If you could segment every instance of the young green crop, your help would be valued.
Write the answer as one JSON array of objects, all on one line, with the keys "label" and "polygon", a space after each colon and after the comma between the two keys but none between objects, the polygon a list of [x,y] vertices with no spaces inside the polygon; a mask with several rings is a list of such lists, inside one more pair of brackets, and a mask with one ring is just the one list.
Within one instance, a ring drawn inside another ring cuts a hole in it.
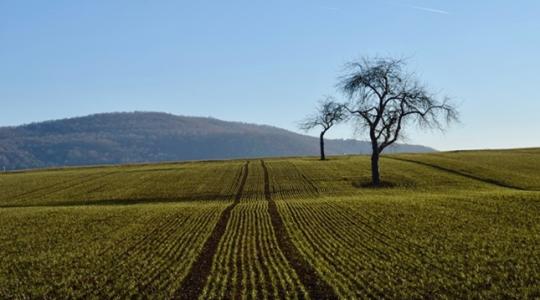
[{"label": "young green crop", "polygon": [[234,208],[224,236],[217,251],[212,271],[200,299],[217,298],[249,298],[253,299],[292,298],[305,298],[307,294],[299,281],[298,276],[288,263],[287,259],[282,252],[277,243],[268,212],[268,204],[264,197],[264,182],[261,166],[252,162],[249,166],[249,173],[240,203]]},{"label": "young green crop", "polygon": [[[324,163],[314,158],[265,159],[263,167],[260,161],[233,161],[81,168],[0,174],[0,298],[173,298],[194,287],[184,282],[198,261],[211,260],[208,274],[197,287],[199,298],[317,298],[317,288],[306,284],[306,276],[314,276],[326,283],[340,298],[540,298],[540,191],[539,150],[525,150],[393,155],[380,160],[385,188],[364,187],[370,181],[369,158],[361,156],[332,157]],[[204,249],[211,236],[219,236],[215,248]],[[247,168],[248,172],[243,186],[241,178]]]},{"label": "young green crop", "polygon": [[493,183],[519,189],[540,191],[540,149],[517,149],[515,150],[470,151],[462,151],[428,154],[414,154],[390,156],[397,159],[401,159],[430,165],[450,171],[467,175]]},{"label": "young green crop", "polygon": [[0,190],[4,191],[0,196],[0,207],[70,205],[98,204],[103,205],[146,203],[157,203],[199,200],[223,200],[232,199],[236,182],[234,182],[236,173],[242,162],[209,162],[207,163],[194,163],[130,166],[118,167],[87,168],[15,173],[0,175]]},{"label": "young green crop", "polygon": [[220,212],[225,206],[225,202],[191,203],[166,204],[164,205],[103,206],[73,207],[10,208],[0,210],[0,266],[0,298],[86,298],[90,297],[107,298],[126,298],[134,295],[162,297],[170,297],[177,287],[181,278],[186,275],[190,265],[215,223]]}]

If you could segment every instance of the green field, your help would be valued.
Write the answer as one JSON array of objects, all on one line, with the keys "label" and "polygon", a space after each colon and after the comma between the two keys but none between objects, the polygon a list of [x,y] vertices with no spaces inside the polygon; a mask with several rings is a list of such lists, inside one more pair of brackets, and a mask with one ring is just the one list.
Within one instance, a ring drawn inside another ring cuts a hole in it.
[{"label": "green field", "polygon": [[425,154],[389,155],[381,159],[382,178],[387,187],[379,189],[366,187],[370,179],[370,161],[368,156],[333,157],[328,161],[305,158],[224,161],[60,169],[0,174],[0,299],[53,298],[182,298],[186,299],[231,298],[261,299],[270,298],[389,298],[393,299],[446,298],[455,299],[540,298],[540,148],[498,151],[468,151]]}]

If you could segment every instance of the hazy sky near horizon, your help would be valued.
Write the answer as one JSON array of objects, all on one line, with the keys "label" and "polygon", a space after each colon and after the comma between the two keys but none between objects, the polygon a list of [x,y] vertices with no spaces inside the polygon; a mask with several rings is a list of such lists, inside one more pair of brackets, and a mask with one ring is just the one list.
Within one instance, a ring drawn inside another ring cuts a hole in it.
[{"label": "hazy sky near horizon", "polygon": [[[409,57],[410,69],[436,91],[454,98],[461,110],[461,123],[452,126],[445,134],[408,130],[406,142],[428,145],[441,150],[540,146],[540,0],[510,1],[467,1],[463,0],[387,1],[304,1],[298,0],[246,1],[42,1],[0,0],[0,126],[12,125],[112,111],[160,111],[184,115],[210,116],[221,119],[273,125],[297,131],[297,122],[310,112],[323,94],[340,96],[336,84],[346,62],[367,55]],[[341,126],[330,133],[330,137],[366,139],[361,135],[355,136],[349,126]]]}]

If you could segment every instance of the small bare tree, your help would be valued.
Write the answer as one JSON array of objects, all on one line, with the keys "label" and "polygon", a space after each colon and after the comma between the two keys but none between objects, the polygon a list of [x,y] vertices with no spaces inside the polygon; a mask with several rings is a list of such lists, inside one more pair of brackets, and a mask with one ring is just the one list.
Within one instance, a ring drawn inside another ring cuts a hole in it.
[{"label": "small bare tree", "polygon": [[458,112],[446,97],[440,100],[416,79],[415,75],[404,70],[405,61],[397,59],[375,58],[364,58],[363,60],[349,64],[350,72],[342,78],[340,85],[341,90],[348,96],[349,102],[346,106],[348,111],[360,127],[369,132],[372,149],[371,163],[372,175],[372,183],[375,187],[380,185],[379,158],[384,149],[396,142],[401,136],[404,128],[408,125],[417,125],[421,128],[432,128],[443,129],[446,124],[458,120]]},{"label": "small bare tree", "polygon": [[299,126],[301,130],[307,131],[311,130],[317,127],[321,127],[320,138],[320,160],[326,160],[324,145],[324,136],[328,130],[338,123],[344,120],[347,115],[347,111],[344,105],[336,102],[332,97],[327,97],[326,99],[320,102],[314,114],[309,116],[301,122]]}]

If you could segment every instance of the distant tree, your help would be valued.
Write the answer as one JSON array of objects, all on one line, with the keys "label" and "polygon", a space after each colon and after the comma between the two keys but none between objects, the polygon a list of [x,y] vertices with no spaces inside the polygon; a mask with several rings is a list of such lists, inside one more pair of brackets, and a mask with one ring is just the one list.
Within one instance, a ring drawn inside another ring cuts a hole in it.
[{"label": "distant tree", "polygon": [[326,158],[324,146],[324,136],[328,130],[329,130],[335,125],[345,119],[347,115],[347,111],[344,105],[337,102],[331,97],[327,97],[326,99],[320,102],[316,109],[315,113],[305,118],[300,124],[300,129],[307,131],[311,130],[317,127],[321,128],[320,135],[320,159],[325,160]]},{"label": "distant tree", "polygon": [[345,107],[360,128],[368,132],[371,142],[372,150],[371,163],[372,183],[375,187],[380,185],[379,158],[384,149],[396,142],[402,135],[404,128],[408,125],[416,125],[422,128],[434,128],[441,129],[450,122],[458,120],[458,112],[446,96],[441,100],[418,81],[415,74],[404,71],[406,65],[403,60],[388,58],[366,58],[349,64],[349,73],[342,77],[340,84],[341,89],[349,99],[349,103]]}]

